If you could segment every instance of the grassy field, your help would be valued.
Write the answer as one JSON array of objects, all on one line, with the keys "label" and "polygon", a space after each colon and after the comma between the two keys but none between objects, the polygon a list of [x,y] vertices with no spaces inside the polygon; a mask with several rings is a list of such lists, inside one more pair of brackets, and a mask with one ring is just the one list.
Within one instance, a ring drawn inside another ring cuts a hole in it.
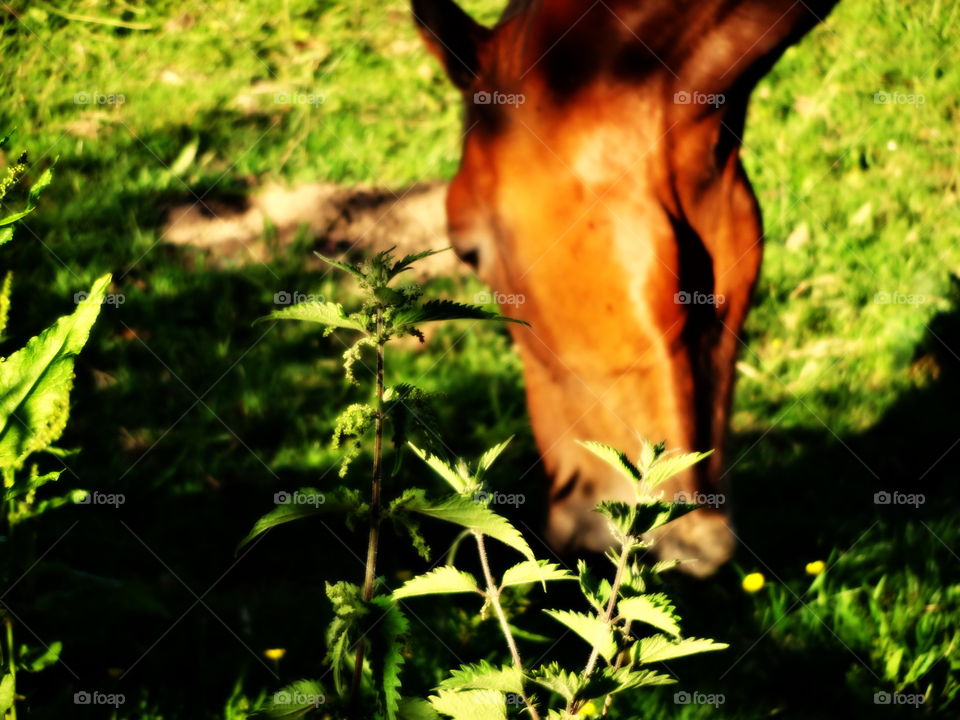
[{"label": "grassy field", "polygon": [[[317,673],[328,612],[322,580],[360,574],[360,567],[330,529],[313,525],[278,530],[237,561],[233,549],[279,489],[323,483],[336,458],[329,442],[335,410],[353,397],[337,371],[341,343],[295,327],[253,326],[279,290],[339,295],[335,278],[305,268],[306,242],[267,262],[225,268],[162,241],[165,210],[182,202],[232,203],[265,181],[371,183],[392,187],[453,175],[458,158],[459,98],[421,47],[403,2],[110,2],[11,2],[0,5],[3,102],[0,128],[17,128],[11,148],[29,150],[33,177],[56,160],[55,181],[3,260],[16,273],[9,341],[15,347],[72,306],[72,295],[110,270],[125,303],[107,308],[78,366],[72,423],[63,446],[82,450],[66,459],[70,484],[126,495],[120,510],[77,506],[47,517],[37,529],[36,567],[1,600],[22,619],[24,641],[34,646],[64,641],[63,663],[20,683],[33,718],[104,717],[71,701],[77,691],[123,692],[126,700],[111,718],[234,718],[280,684],[262,650],[282,646],[281,681]],[[957,526],[960,363],[960,141],[960,67],[956,64],[960,3],[947,1],[845,0],[824,25],[787,53],[753,95],[743,155],[765,214],[766,256],[739,368],[728,473],[740,546],[736,562],[707,583],[670,579],[688,633],[730,642],[728,651],[670,665],[680,685],[637,695],[618,717],[954,717],[960,710],[960,530]],[[513,433],[519,438],[505,458],[504,487],[537,461],[523,406],[520,365],[501,329],[457,326],[443,329],[425,350],[397,359],[389,371],[450,395],[439,409],[443,422],[467,429],[451,445],[471,455]],[[414,621],[418,640],[431,651],[410,664],[410,687],[428,689],[464,649],[448,636],[443,644]],[[444,277],[431,283],[437,294],[468,299],[478,289],[475,280]],[[926,495],[919,508],[874,504],[875,492],[898,490]],[[676,689],[724,696],[718,706],[675,703]],[[400,552],[387,560],[389,582],[420,561]],[[768,585],[750,596],[739,587],[743,573],[763,571]],[[875,704],[875,694],[923,695],[923,705]],[[463,5],[487,21],[496,17],[496,2],[473,0]],[[804,566],[825,560],[827,572],[808,577]],[[431,627],[456,626],[455,610]]]}]

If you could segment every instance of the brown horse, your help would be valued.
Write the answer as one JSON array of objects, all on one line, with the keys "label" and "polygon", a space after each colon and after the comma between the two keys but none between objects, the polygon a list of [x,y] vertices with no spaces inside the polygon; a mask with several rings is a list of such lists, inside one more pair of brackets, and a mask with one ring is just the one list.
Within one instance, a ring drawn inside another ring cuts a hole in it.
[{"label": "brown horse", "polygon": [[494,29],[481,27],[450,0],[412,0],[414,15],[422,37],[466,99],[465,138],[460,169],[450,186],[447,204],[449,234],[457,251],[497,293],[507,314],[527,320],[533,327],[512,330],[524,363],[526,390],[533,429],[552,482],[548,537],[555,547],[603,548],[608,541],[604,520],[591,509],[602,499],[628,499],[626,483],[575,442],[584,439],[600,440],[636,455],[643,437],[685,450],[718,449],[711,459],[676,479],[663,493],[713,496],[715,507],[687,515],[657,540],[660,557],[696,559],[685,567],[695,574],[708,574],[730,557],[734,543],[719,482],[739,337],[762,258],[762,227],[757,201],[738,157],[749,93],[778,57],[831,9],[832,0],[546,0],[511,3]]}]

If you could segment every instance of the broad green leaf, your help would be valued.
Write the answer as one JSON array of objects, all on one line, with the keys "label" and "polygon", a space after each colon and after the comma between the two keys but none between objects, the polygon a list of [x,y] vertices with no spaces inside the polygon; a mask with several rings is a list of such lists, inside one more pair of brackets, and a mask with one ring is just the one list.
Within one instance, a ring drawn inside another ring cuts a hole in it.
[{"label": "broad green leaf", "polygon": [[430,300],[420,305],[398,311],[393,318],[394,328],[399,331],[409,327],[428,322],[464,319],[503,321],[529,325],[529,323],[485,310],[478,306],[462,304],[447,300]]},{"label": "broad green leaf", "polygon": [[711,455],[713,450],[706,452],[696,452],[670,456],[661,456],[647,472],[645,479],[648,488],[653,488],[664,481],[676,475]]},{"label": "broad green leaf", "polygon": [[449,484],[454,491],[461,494],[471,492],[479,486],[463,465],[455,468],[441,458],[418,447],[409,441],[409,446],[415,454]]},{"label": "broad green leaf", "polygon": [[616,652],[616,645],[611,627],[604,623],[598,616],[569,611],[551,610],[544,610],[548,615],[564,625],[581,637],[593,648],[597,649],[601,656],[609,662]]},{"label": "broad green leaf", "polygon": [[489,536],[515,549],[531,560],[535,559],[532,551],[522,536],[510,523],[507,519],[494,512],[487,507],[470,499],[457,495],[453,495],[439,501],[433,502],[426,500],[421,494],[411,498],[404,506],[407,510],[454,523]]},{"label": "broad green leaf", "polygon": [[452,690],[440,688],[437,693],[429,698],[430,703],[437,712],[451,717],[455,720],[507,720],[505,693],[489,690]]},{"label": "broad green leaf", "polygon": [[71,315],[62,317],[52,326],[28,342],[26,346],[0,361],[0,467],[18,469],[31,453],[43,450],[59,439],[65,427],[69,411],[69,395],[73,381],[74,359],[87,341],[91,328],[100,312],[102,301],[111,279],[109,274],[101,277],[94,283],[88,295]]},{"label": "broad green leaf", "polygon": [[5,674],[0,682],[0,715],[4,715],[13,705],[15,692],[15,679],[13,675],[9,674]]},{"label": "broad green leaf", "polygon": [[238,545],[237,552],[264,532],[276,526],[304,518],[329,513],[341,513],[359,510],[362,506],[355,493],[345,492],[323,493],[313,488],[303,488],[292,492],[279,492],[274,496],[277,506],[257,521],[251,531]]},{"label": "broad green leaf", "polygon": [[624,619],[646,623],[664,631],[674,636],[679,636],[680,630],[675,609],[664,594],[650,594],[621,599],[618,604],[618,614]]},{"label": "broad green leaf", "polygon": [[728,648],[727,644],[706,639],[688,638],[680,640],[673,640],[660,634],[642,639],[630,650],[636,664],[647,664],[674,659],[704,652],[722,650]]},{"label": "broad green leaf", "polygon": [[352,275],[359,280],[363,280],[365,277],[360,268],[355,264],[344,261],[339,261],[325,256],[318,252],[313,253],[319,258],[327,263]]},{"label": "broad green leaf", "polygon": [[483,660],[476,664],[466,664],[457,669],[451,671],[451,676],[441,682],[440,688],[465,690],[470,689],[492,690],[507,693],[521,694],[523,690],[523,676],[520,670],[512,665],[502,665],[497,667]]},{"label": "broad green leaf", "polygon": [[392,595],[395,600],[417,596],[433,594],[450,594],[468,592],[479,592],[479,588],[475,578],[471,574],[457,569],[449,565],[445,565],[407,581],[403,586],[394,591]]},{"label": "broad green leaf", "polygon": [[505,587],[537,582],[542,583],[555,580],[575,580],[576,576],[555,564],[544,560],[529,560],[521,562],[506,570],[503,576],[501,587]]},{"label": "broad green leaf", "polygon": [[339,303],[314,301],[301,303],[277,310],[264,318],[260,318],[258,322],[270,319],[279,320],[295,320],[318,323],[330,328],[341,328],[361,331],[365,330],[358,321],[348,316]]},{"label": "broad green leaf", "polygon": [[272,720],[296,720],[323,706],[326,701],[325,691],[318,681],[306,680],[298,680],[276,692],[270,697],[266,706],[254,713],[252,717],[265,718]]},{"label": "broad green leaf", "polygon": [[643,479],[643,475],[639,469],[628,458],[626,454],[608,445],[592,441],[588,441],[579,443],[595,455],[603,460],[609,465],[617,470],[626,478],[634,483],[638,483]]}]

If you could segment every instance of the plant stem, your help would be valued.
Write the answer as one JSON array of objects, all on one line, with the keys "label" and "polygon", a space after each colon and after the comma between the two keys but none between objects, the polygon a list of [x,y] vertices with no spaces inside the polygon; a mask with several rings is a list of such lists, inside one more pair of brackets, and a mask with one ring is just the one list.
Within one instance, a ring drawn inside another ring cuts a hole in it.
[{"label": "plant stem", "polygon": [[[363,589],[363,599],[368,602],[373,598],[381,518],[382,461],[384,378],[383,310],[378,308],[376,320],[376,398],[375,429],[368,542]],[[354,672],[351,688],[351,704],[355,706],[358,700],[365,650],[365,638],[361,637],[357,645]]]},{"label": "plant stem", "polygon": [[[11,618],[7,614],[4,618],[6,641],[8,657],[8,672],[14,681],[14,689],[16,686],[16,658],[14,650],[13,625]],[[9,720],[16,720],[16,706],[14,702],[10,707],[8,711]]]},{"label": "plant stem", "polygon": [[[486,593],[497,617],[503,634],[511,654],[515,666],[523,675],[523,664],[516,643],[509,626],[506,615],[500,602],[500,590],[494,580],[490,569],[482,532],[473,531],[486,583]],[[522,688],[520,694],[533,720],[541,720],[536,708]]]},{"label": "plant stem", "polygon": [[[633,544],[633,539],[629,536],[624,539],[619,556],[615,575],[609,599],[602,620],[604,624],[609,626],[613,619],[619,593],[626,567]],[[587,664],[583,672],[583,677],[588,678],[594,670],[599,657],[599,646],[594,646],[589,657]],[[567,704],[566,715],[574,715],[579,709],[583,702],[571,702]]]}]

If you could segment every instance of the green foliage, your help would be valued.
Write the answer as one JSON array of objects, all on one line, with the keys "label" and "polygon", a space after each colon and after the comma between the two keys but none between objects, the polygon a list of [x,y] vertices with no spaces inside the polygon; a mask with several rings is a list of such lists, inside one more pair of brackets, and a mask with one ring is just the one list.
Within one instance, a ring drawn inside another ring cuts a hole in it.
[{"label": "green foliage", "polygon": [[[444,457],[442,451],[424,449],[407,439],[411,425],[425,431],[430,445],[444,447],[436,424],[420,419],[429,414],[429,395],[409,383],[385,384],[385,345],[406,334],[424,340],[419,324],[452,319],[497,320],[507,319],[476,307],[446,301],[424,300],[421,286],[391,287],[390,282],[428,252],[412,255],[395,262],[388,251],[360,264],[322,258],[352,276],[364,293],[363,306],[351,313],[335,302],[310,303],[274,312],[271,319],[294,319],[323,325],[326,332],[345,329],[362,335],[343,356],[348,382],[358,382],[352,369],[362,363],[364,349],[373,350],[372,400],[349,405],[336,420],[333,445],[343,448],[340,477],[350,477],[351,462],[371,439],[373,443],[370,503],[361,505],[356,490],[336,489],[337,502],[282,504],[258,521],[241,546],[274,526],[333,510],[351,522],[367,519],[369,538],[363,586],[343,581],[325,586],[336,617],[327,630],[327,661],[333,676],[336,712],[348,717],[373,717],[386,720],[447,716],[459,720],[506,720],[508,702],[521,704],[532,719],[574,717],[586,703],[643,686],[672,682],[672,678],[635,666],[726,647],[709,641],[683,642],[675,609],[663,595],[646,593],[644,576],[660,570],[642,567],[634,556],[648,545],[641,537],[683,512],[684,508],[650,498],[649,488],[701,460],[706,454],[668,455],[662,445],[644,445],[638,466],[612,447],[592,442],[586,446],[619,470],[635,487],[635,503],[603,503],[597,510],[609,518],[617,543],[608,555],[617,569],[612,581],[594,578],[582,562],[577,575],[535,556],[528,542],[509,520],[492,509],[487,477],[510,440],[492,446],[473,464]],[[475,595],[481,597],[480,616],[493,612],[510,655],[510,664],[496,666],[484,661],[453,670],[425,703],[401,696],[401,675],[408,624],[397,603],[431,595]],[[588,643],[591,653],[583,670],[568,670],[552,662],[530,670],[524,666],[516,639],[536,636],[516,627],[508,616],[504,589],[578,579],[589,610],[548,609],[544,612]],[[414,577],[388,595],[376,593],[376,560],[382,523],[389,518],[396,529],[407,532],[419,554],[429,556],[416,517],[445,521],[463,528],[460,538],[474,538],[483,578],[454,566],[452,548],[447,563]],[[427,488],[407,486],[384,499],[401,464],[400,456],[408,448],[444,482],[446,493],[438,497],[428,496]],[[485,539],[493,538],[523,555],[525,559],[505,569],[498,584],[493,575]],[[283,709],[274,699],[262,712],[269,717],[297,717],[314,709],[302,703]],[[631,623],[642,623],[669,635],[653,635],[660,645],[640,644],[631,631]],[[393,422],[394,470],[384,470],[384,424]],[[542,700],[528,690],[536,684],[553,694]],[[293,495],[324,497],[317,489],[306,489]]]},{"label": "green foliage", "polygon": [[[111,278],[109,274],[98,278],[72,314],[59,318],[54,324],[31,339],[23,347],[0,359],[0,475],[3,481],[3,501],[0,505],[0,525],[5,533],[3,547],[12,548],[11,537],[20,524],[80,498],[86,492],[79,490],[57,496],[37,498],[37,490],[60,479],[61,471],[39,472],[37,463],[32,463],[27,473],[23,472],[25,464],[39,453],[56,451],[54,445],[64,432],[70,412],[70,394],[73,384],[75,359],[88,340],[92,327],[100,312]],[[58,661],[62,647],[59,641],[52,642],[43,652],[33,652],[25,646],[18,648],[14,643],[14,615],[5,609],[0,614],[4,626],[6,646],[2,653],[2,678],[0,682],[0,715],[16,718],[16,671],[36,672]],[[52,170],[48,167],[28,189],[25,207],[0,218],[0,246],[13,239],[15,224],[36,209],[41,195],[52,181]],[[23,180],[27,169],[26,157],[24,153],[9,167],[0,182],[0,201]],[[7,270],[0,291],[0,337],[5,333],[8,318],[13,274]],[[28,571],[35,563],[26,558],[24,564]],[[2,564],[7,568],[16,567],[11,560]],[[13,577],[3,577],[6,586]],[[1,148],[7,140],[5,136],[0,142]]]}]

